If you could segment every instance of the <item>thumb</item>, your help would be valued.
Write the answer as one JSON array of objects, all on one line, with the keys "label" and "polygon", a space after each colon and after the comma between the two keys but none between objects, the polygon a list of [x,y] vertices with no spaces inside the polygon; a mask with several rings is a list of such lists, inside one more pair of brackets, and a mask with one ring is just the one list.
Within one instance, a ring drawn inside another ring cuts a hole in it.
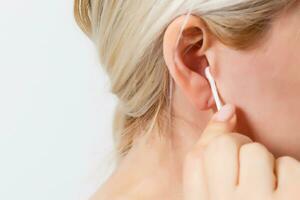
[{"label": "thumb", "polygon": [[230,104],[226,104],[217,112],[213,115],[207,126],[204,130],[198,142],[200,145],[205,146],[212,140],[216,137],[222,134],[226,134],[232,132],[233,132],[234,128],[235,128],[237,119],[236,116],[236,110],[234,105]]}]

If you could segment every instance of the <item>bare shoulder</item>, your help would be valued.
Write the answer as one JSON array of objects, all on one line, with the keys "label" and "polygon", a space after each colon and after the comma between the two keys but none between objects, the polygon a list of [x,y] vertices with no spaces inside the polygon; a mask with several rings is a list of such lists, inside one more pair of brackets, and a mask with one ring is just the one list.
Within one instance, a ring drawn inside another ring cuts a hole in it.
[{"label": "bare shoulder", "polygon": [[103,186],[104,187],[99,188],[89,199],[90,200],[123,200],[135,200],[131,198],[129,198],[129,195],[125,192],[122,193],[118,191],[116,191],[116,188],[107,188]]},{"label": "bare shoulder", "polygon": [[114,176],[108,179],[92,196],[89,200],[141,200],[166,199],[161,197],[161,190],[157,187],[160,183],[158,181],[154,181],[149,178],[144,177],[143,180],[136,179],[135,175],[128,176],[124,174],[120,176]]},{"label": "bare shoulder", "polygon": [[170,199],[174,198],[165,198],[173,196],[171,191],[170,193],[170,185],[174,183],[170,181],[169,176],[170,172],[169,168],[158,168],[160,160],[158,160],[157,153],[149,152],[148,146],[145,151],[142,147],[135,147],[139,149],[132,150],[127,155],[117,166],[113,173],[89,200],[137,200]]},{"label": "bare shoulder", "polygon": [[134,192],[133,193],[134,189],[133,188],[135,185],[132,181],[130,177],[123,174],[115,173],[107,180],[106,180],[104,184],[88,199],[91,200],[134,200],[138,199],[133,196]]},{"label": "bare shoulder", "polygon": [[113,178],[111,177],[88,199],[91,200],[122,200],[120,199],[128,200],[130,199],[128,193],[128,188],[125,186],[121,187],[122,181],[121,179],[119,180],[114,177]]},{"label": "bare shoulder", "polygon": [[130,200],[130,198],[125,195],[120,196],[114,195],[111,194],[111,195],[103,193],[97,193],[99,192],[95,193],[91,198],[88,199],[91,200],[119,200],[123,199],[124,200]]}]

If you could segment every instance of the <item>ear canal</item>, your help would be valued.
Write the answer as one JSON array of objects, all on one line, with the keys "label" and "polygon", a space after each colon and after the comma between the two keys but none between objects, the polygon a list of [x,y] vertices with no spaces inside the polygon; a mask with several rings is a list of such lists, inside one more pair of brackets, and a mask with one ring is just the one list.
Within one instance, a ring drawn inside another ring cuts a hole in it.
[{"label": "ear canal", "polygon": [[223,105],[220,99],[217,88],[215,82],[214,78],[213,77],[210,72],[210,66],[207,66],[205,69],[205,75],[208,80],[209,84],[210,84],[213,96],[217,107],[218,111],[222,108]]}]

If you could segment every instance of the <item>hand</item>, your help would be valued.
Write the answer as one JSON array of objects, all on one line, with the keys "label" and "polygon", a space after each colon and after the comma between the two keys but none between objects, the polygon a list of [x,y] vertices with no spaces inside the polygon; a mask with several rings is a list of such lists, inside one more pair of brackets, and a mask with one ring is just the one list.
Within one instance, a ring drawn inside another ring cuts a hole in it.
[{"label": "hand", "polygon": [[300,200],[300,163],[296,160],[290,157],[282,157],[277,159],[261,144],[254,142],[249,138],[238,133],[233,132],[236,124],[236,117],[234,105],[225,105],[221,111],[215,114],[204,131],[201,137],[191,152],[187,155],[184,166],[183,179],[184,200]]}]

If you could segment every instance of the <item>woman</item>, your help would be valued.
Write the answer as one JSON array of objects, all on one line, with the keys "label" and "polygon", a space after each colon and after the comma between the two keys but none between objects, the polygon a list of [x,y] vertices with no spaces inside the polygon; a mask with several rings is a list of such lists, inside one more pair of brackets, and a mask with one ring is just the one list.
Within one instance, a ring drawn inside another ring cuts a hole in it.
[{"label": "woman", "polygon": [[[300,55],[300,3],[296,0],[129,0],[75,0],[75,16],[79,25],[95,44],[98,50],[101,63],[111,79],[111,90],[119,99],[114,128],[119,162],[114,172],[91,199],[183,199],[187,200],[210,199],[300,199],[300,164],[296,159],[300,160]],[[204,69],[209,65],[223,102],[228,104],[212,119],[212,110],[216,111],[209,83],[204,74]]]}]

